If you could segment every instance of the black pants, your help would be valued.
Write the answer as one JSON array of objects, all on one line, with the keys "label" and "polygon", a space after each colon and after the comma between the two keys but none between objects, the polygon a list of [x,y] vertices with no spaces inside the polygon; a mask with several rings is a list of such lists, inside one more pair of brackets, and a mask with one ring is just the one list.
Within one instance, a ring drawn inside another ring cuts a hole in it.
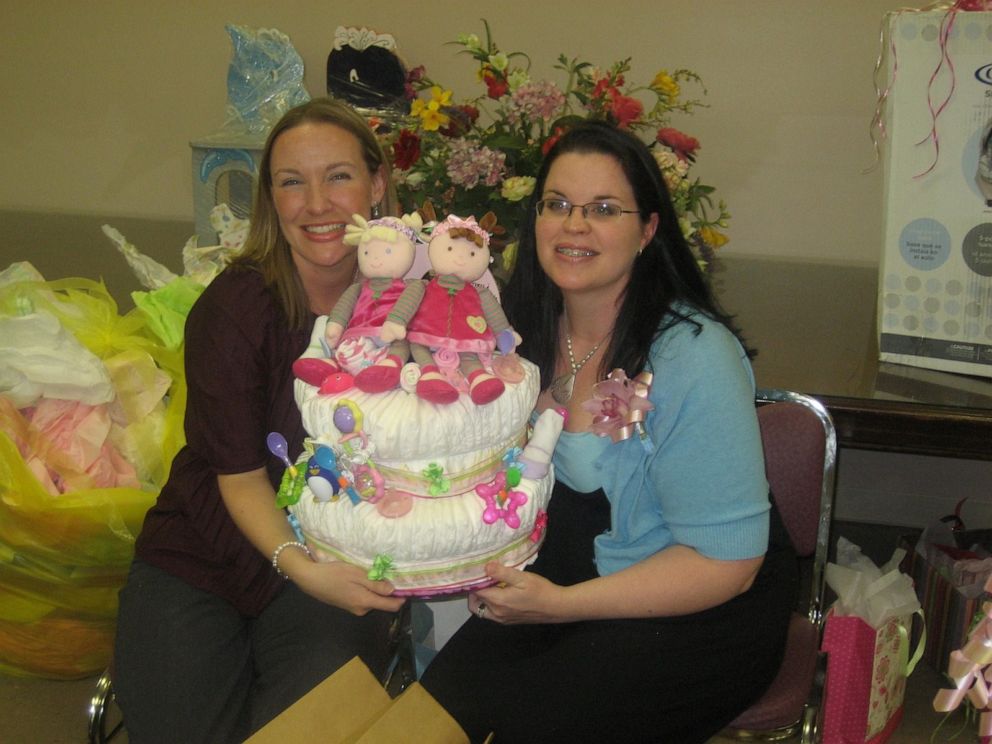
[{"label": "black pants", "polygon": [[195,588],[158,568],[135,560],[121,594],[114,664],[114,686],[131,744],[223,744],[242,741],[357,654],[380,677],[389,662],[387,639],[391,614],[377,611],[360,618],[308,596],[289,581],[258,618],[246,617],[221,598]]},{"label": "black pants", "polygon": [[[471,617],[429,665],[421,682],[478,742],[494,730],[497,744],[572,742],[620,743],[659,742],[682,744],[705,741],[723,728],[766,690],[781,662],[789,615],[796,602],[797,576],[795,557],[775,514],[769,552],[752,588],[725,604],[693,615],[669,618],[505,626]],[[560,584],[572,584],[595,576],[592,539],[609,525],[609,505],[603,493],[579,494],[558,482],[550,503],[547,539],[533,570]]]}]

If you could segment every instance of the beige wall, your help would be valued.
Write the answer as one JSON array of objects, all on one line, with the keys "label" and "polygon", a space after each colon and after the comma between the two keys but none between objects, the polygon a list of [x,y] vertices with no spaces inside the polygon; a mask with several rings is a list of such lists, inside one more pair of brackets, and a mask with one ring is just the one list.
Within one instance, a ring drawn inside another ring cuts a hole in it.
[{"label": "beige wall", "polygon": [[867,128],[876,103],[872,79],[882,13],[900,6],[893,0],[712,0],[609,3],[602,0],[571,0],[565,4],[510,0],[495,4],[285,0],[227,0],[155,2],[148,0],[5,0],[0,27],[0,163],[0,209],[192,221],[189,140],[214,132],[223,122],[230,43],[223,27],[228,22],[279,29],[289,35],[307,65],[307,86],[312,95],[324,92],[323,68],[336,25],[364,25],[396,35],[401,53],[409,64],[425,64],[430,74],[465,97],[476,92],[470,61],[442,43],[464,32],[482,32],[481,15],[487,15],[503,51],[526,50],[537,73],[549,75],[560,51],[604,65],[624,56],[633,56],[633,77],[646,82],[659,67],[689,67],[704,76],[710,107],[674,123],[703,141],[697,172],[719,188],[733,215],[727,252],[877,263],[881,230],[881,173],[861,174],[875,157]]}]

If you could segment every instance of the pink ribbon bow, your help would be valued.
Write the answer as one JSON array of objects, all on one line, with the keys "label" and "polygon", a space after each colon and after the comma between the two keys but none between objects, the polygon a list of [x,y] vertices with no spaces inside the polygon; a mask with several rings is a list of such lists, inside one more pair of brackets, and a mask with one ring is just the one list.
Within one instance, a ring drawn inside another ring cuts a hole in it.
[{"label": "pink ribbon bow", "polygon": [[[966,697],[980,714],[978,734],[984,744],[992,738],[992,709],[990,705],[990,683],[992,679],[992,616],[992,602],[985,602],[982,609],[984,615],[969,634],[968,638],[962,649],[953,651],[950,656],[947,674],[954,683],[954,689],[940,689],[932,702],[936,712],[949,712],[956,709]],[[986,585],[986,592],[992,588],[992,578]]]},{"label": "pink ribbon bow", "polygon": [[614,369],[606,379],[596,384],[593,389],[593,398],[582,404],[583,409],[593,414],[592,431],[599,436],[610,436],[615,443],[629,438],[636,432],[644,438],[643,425],[647,412],[653,410],[654,406],[648,398],[653,377],[651,372],[642,372],[632,379],[627,378],[626,373],[621,369]]}]

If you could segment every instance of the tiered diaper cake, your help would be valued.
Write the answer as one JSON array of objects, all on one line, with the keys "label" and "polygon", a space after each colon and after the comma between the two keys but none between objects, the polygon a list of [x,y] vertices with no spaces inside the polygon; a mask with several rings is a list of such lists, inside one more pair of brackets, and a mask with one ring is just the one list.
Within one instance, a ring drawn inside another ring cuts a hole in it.
[{"label": "tiered diaper cake", "polygon": [[[495,401],[479,407],[464,392],[451,404],[434,404],[401,387],[382,393],[366,393],[352,387],[340,393],[320,393],[315,385],[296,380],[296,397],[309,438],[308,454],[298,464],[298,501],[290,507],[310,548],[319,560],[342,560],[368,569],[372,577],[388,578],[402,595],[438,595],[488,584],[483,566],[491,560],[519,568],[533,561],[544,537],[545,510],[554,480],[549,459],[564,421],[560,412],[547,410],[531,428],[528,423],[538,394],[538,371],[532,363],[519,359],[520,381],[506,383],[506,391]],[[312,342],[304,357],[321,358],[324,318],[315,326]]]}]

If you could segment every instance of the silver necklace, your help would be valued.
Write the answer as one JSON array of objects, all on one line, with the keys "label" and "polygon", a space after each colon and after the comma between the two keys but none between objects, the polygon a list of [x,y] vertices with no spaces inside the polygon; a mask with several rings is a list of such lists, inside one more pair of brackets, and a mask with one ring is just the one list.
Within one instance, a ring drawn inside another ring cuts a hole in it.
[{"label": "silver necklace", "polygon": [[552,381],[549,389],[554,400],[564,406],[572,397],[575,379],[579,371],[593,356],[606,338],[601,339],[583,358],[580,362],[576,363],[573,352],[572,340],[570,335],[566,330],[566,345],[569,363],[571,370]]}]

